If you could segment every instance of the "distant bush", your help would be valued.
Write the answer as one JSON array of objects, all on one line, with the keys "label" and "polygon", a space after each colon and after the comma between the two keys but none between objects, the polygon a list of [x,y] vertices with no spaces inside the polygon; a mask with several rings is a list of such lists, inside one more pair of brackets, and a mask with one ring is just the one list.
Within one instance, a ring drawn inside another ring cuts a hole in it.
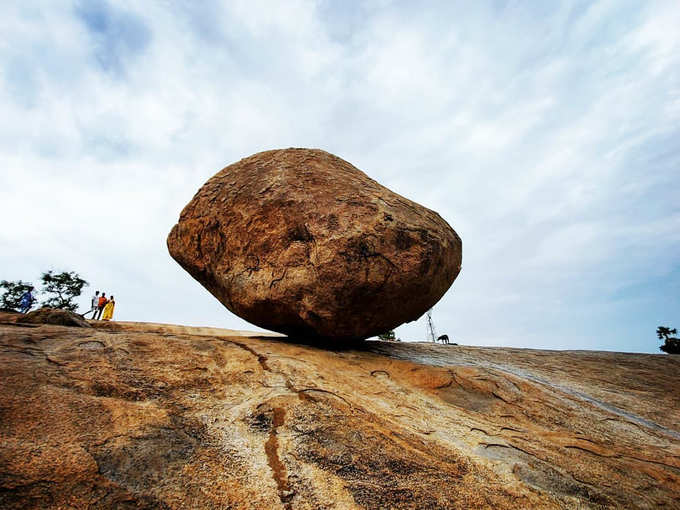
[{"label": "distant bush", "polygon": [[663,351],[669,354],[680,354],[680,338],[669,338],[665,343],[658,348]]},{"label": "distant bush", "polygon": [[662,326],[658,327],[656,332],[659,339],[664,340],[664,344],[659,347],[660,350],[669,354],[680,354],[680,339],[670,336],[677,334],[677,329],[674,328],[672,329]]},{"label": "distant bush", "polygon": [[396,337],[393,330],[390,330],[377,336],[379,337],[378,338],[387,342],[393,342]]},{"label": "distant bush", "polygon": [[400,341],[400,339],[397,339],[394,331],[393,330],[389,330],[389,331],[379,335],[378,336],[379,339],[385,341]]}]

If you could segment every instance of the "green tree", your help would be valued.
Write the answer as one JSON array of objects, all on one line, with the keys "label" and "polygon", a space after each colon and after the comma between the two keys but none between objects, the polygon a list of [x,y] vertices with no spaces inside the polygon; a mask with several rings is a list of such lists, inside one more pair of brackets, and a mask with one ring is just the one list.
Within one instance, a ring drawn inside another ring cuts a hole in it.
[{"label": "green tree", "polygon": [[73,300],[81,295],[83,287],[87,286],[88,282],[83,279],[75,272],[68,272],[54,273],[52,270],[42,274],[41,279],[43,286],[43,292],[51,296],[43,302],[43,306],[64,309],[71,311],[77,310],[77,305]]},{"label": "green tree", "polygon": [[30,282],[1,280],[0,287],[4,292],[0,298],[0,307],[6,309],[19,311],[21,298],[25,292],[33,288],[33,286]]},{"label": "green tree", "polygon": [[658,339],[664,340],[664,344],[658,348],[662,351],[671,354],[680,354],[680,339],[670,336],[677,334],[677,329],[673,328],[673,329],[662,326],[659,326],[656,331]]}]

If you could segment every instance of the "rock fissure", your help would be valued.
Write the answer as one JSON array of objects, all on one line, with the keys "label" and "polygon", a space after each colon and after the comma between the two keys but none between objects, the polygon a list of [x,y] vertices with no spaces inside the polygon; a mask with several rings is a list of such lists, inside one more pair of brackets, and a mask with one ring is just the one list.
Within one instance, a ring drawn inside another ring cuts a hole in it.
[{"label": "rock fissure", "polygon": [[284,279],[287,273],[288,269],[286,268],[283,272],[283,273],[280,277],[272,279],[272,280],[269,286],[270,289],[276,284]]},{"label": "rock fissure", "polygon": [[592,449],[576,445],[564,445],[564,448],[569,449],[573,449],[578,450],[600,457],[609,458],[613,458],[620,457],[620,455],[612,453],[613,454],[604,453],[596,451]]},{"label": "rock fissure", "polygon": [[261,367],[265,371],[271,371],[267,363],[268,357],[255,351],[255,350],[243,343],[232,340],[223,340],[237,346],[253,355],[257,360]]},{"label": "rock fissure", "polygon": [[308,392],[316,392],[328,394],[333,396],[341,400],[351,408],[355,407],[345,398],[332,391],[319,388],[302,388],[304,389],[294,390],[298,395],[302,394],[306,394]]},{"label": "rock fissure", "polygon": [[276,406],[273,410],[273,416],[272,425],[268,439],[265,444],[265,451],[272,474],[277,487],[279,497],[286,510],[292,508],[290,502],[293,494],[290,490],[286,468],[279,456],[278,429],[284,425],[285,417],[285,409]]}]

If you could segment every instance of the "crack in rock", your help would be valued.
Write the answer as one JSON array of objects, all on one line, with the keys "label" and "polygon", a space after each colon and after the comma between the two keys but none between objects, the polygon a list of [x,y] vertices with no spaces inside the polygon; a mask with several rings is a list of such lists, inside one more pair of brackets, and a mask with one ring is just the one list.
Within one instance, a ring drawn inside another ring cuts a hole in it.
[{"label": "crack in rock", "polygon": [[270,468],[271,468],[274,480],[276,483],[279,497],[285,509],[289,510],[292,508],[290,502],[295,493],[290,490],[286,468],[280,458],[278,451],[278,429],[284,424],[285,416],[285,409],[276,406],[273,410],[273,419],[269,437],[265,444],[265,450]]}]

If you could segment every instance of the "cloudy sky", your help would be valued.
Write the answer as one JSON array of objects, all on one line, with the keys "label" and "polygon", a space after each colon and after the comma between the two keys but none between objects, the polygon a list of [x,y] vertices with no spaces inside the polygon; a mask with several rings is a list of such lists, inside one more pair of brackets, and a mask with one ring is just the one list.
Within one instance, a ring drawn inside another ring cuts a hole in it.
[{"label": "cloudy sky", "polygon": [[[618,0],[559,2],[527,1],[288,1],[85,0],[81,2],[9,0],[0,5],[0,279],[37,281],[41,270],[76,270],[95,287],[116,295],[118,319],[255,329],[225,309],[169,257],[164,240],[182,208],[206,179],[228,164],[261,150],[294,146],[322,148],[345,159],[391,189],[440,213],[463,238],[463,271],[432,315],[438,330],[461,344],[657,352],[656,326],[680,326],[680,29],[680,4],[677,0],[645,2]],[[405,341],[425,339],[423,318],[396,330]]]}]

